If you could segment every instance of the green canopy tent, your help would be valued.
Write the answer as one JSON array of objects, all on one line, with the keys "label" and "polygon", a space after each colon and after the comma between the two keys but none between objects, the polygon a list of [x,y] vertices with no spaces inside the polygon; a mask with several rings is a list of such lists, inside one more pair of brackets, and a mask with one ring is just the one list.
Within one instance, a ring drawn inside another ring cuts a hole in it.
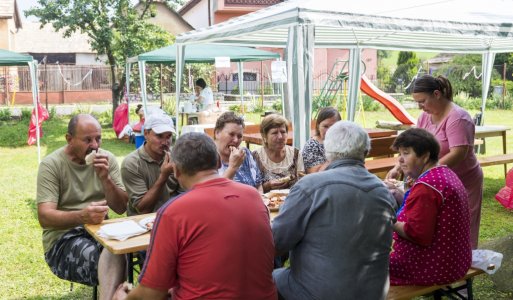
[{"label": "green canopy tent", "polygon": [[28,55],[21,54],[14,52],[2,49],[0,49],[0,66],[23,66],[28,64],[29,68],[32,85],[32,90],[33,104],[35,109],[36,123],[36,134],[38,154],[38,162],[40,162],[41,155],[40,154],[40,141],[39,136],[40,132],[39,123],[39,118],[37,106],[38,100],[38,94],[37,63],[32,56]]},{"label": "green canopy tent", "polygon": [[[229,57],[231,62],[238,62],[239,88],[242,103],[243,99],[243,62],[260,61],[281,58],[278,53],[271,52],[248,47],[232,46],[216,44],[200,44],[188,46],[184,59],[186,63],[214,63],[216,57]],[[145,63],[174,64],[177,56],[175,44],[135,56],[128,59],[126,69],[126,75],[127,94],[129,89],[130,68],[132,64],[137,62],[139,67],[140,72],[141,96],[146,114],[146,103],[147,99],[146,90],[146,84]],[[177,107],[176,112],[179,113],[179,98],[176,102]]]}]

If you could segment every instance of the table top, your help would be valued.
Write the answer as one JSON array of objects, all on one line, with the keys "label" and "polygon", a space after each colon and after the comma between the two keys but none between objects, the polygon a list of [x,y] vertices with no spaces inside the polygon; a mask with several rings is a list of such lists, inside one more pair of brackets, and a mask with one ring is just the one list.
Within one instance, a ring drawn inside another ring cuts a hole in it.
[{"label": "table top", "polygon": [[477,134],[481,133],[498,132],[504,132],[511,129],[509,128],[511,127],[500,125],[484,125],[482,126],[475,126],[475,133]]},{"label": "table top", "polygon": [[[110,252],[114,254],[126,254],[146,250],[149,245],[151,236],[150,231],[144,234],[129,238],[123,241],[114,240],[108,239],[98,236],[97,232],[102,225],[125,221],[129,220],[133,220],[137,222],[147,217],[155,216],[157,213],[151,213],[149,214],[144,214],[135,216],[113,219],[106,220],[100,224],[87,224],[84,226],[87,231],[94,239],[98,241]],[[270,212],[271,222],[278,214],[278,212]]]},{"label": "table top", "polygon": [[99,224],[87,224],[84,226],[91,236],[101,243],[104,247],[114,254],[124,254],[131,253],[139,251],[146,250],[149,244],[150,240],[150,231],[144,234],[126,239],[127,240],[122,241],[107,239],[101,237],[96,234],[102,225],[125,221],[130,220],[138,221],[147,217],[154,216],[157,214],[155,213],[151,213],[149,214],[144,214],[135,216],[113,219],[106,220]]}]

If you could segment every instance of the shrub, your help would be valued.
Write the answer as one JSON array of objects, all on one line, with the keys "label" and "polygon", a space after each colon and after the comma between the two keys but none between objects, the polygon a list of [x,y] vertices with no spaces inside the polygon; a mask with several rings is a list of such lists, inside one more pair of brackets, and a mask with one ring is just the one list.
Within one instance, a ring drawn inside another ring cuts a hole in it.
[{"label": "shrub", "polygon": [[12,115],[12,114],[9,108],[5,108],[0,110],[0,121],[9,121],[11,119]]},{"label": "shrub", "polygon": [[265,109],[264,106],[258,104],[254,106],[252,110],[253,113],[263,113]]},{"label": "shrub", "polygon": [[[239,105],[231,105],[230,107],[229,105],[229,110],[234,112],[237,113],[242,113],[241,108],[241,106]],[[247,112],[248,110],[246,105],[243,105],[244,112]]]},{"label": "shrub", "polygon": [[162,109],[168,114],[173,117],[176,113],[176,97],[172,95],[165,95],[164,98],[163,105]]},{"label": "shrub", "polygon": [[361,99],[363,106],[364,111],[379,111],[382,107],[380,103],[376,100],[367,95],[363,95],[361,98]]},{"label": "shrub", "polygon": [[57,111],[55,106],[51,106],[53,107],[50,107],[49,112],[49,119],[54,119],[57,115]]},{"label": "shrub", "polygon": [[103,127],[111,127],[113,118],[112,115],[112,110],[108,109],[104,111],[99,113],[97,112],[92,112],[91,115],[93,115]]},{"label": "shrub", "polygon": [[29,121],[31,118],[32,114],[32,110],[27,108],[22,108],[21,113],[20,119],[23,121]]},{"label": "shrub", "polygon": [[274,111],[281,112],[282,112],[282,103],[281,98],[280,100],[274,101],[271,106],[271,107]]}]

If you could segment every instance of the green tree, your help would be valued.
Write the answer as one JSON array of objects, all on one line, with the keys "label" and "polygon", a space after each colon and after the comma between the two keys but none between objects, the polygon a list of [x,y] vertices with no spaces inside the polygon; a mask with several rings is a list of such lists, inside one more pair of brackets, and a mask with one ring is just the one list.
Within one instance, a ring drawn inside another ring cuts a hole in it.
[{"label": "green tree", "polygon": [[114,111],[123,95],[125,84],[125,70],[124,66],[127,58],[155,49],[171,44],[173,40],[173,36],[158,26],[146,22],[147,18],[155,14],[154,0],[141,0],[139,9],[135,9],[130,0],[38,0],[38,5],[25,12],[27,16],[31,15],[39,18],[42,25],[51,24],[56,31],[62,30],[65,37],[69,37],[73,32],[80,32],[87,35],[92,49],[100,55],[105,55],[111,71],[113,107]]},{"label": "green tree", "polygon": [[399,86],[407,86],[411,81],[416,74],[418,70],[420,63],[420,59],[416,56],[415,52],[405,51],[400,51],[398,57],[397,63],[397,67],[392,77],[390,84],[392,89],[395,90]]},{"label": "green tree", "polygon": [[176,11],[182,7],[187,1],[188,0],[166,0],[166,2],[167,6],[171,8]]},{"label": "green tree", "polygon": [[[451,61],[440,69],[438,69],[434,75],[445,75],[449,80],[453,88],[453,93],[456,94],[463,92],[467,93],[471,97],[481,97],[482,81],[482,77],[478,77],[482,72],[481,62],[482,56],[478,54],[462,54],[460,55],[455,55]],[[498,74],[495,69],[492,74],[492,78],[498,78]],[[472,71],[474,67],[476,71]]]}]

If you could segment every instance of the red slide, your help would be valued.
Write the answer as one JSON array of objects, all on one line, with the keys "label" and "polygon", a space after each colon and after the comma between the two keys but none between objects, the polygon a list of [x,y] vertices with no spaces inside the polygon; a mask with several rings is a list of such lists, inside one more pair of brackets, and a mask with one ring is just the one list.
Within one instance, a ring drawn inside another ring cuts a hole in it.
[{"label": "red slide", "polygon": [[398,101],[378,88],[364,75],[361,78],[361,83],[360,87],[361,91],[376,100],[383,104],[392,114],[395,118],[403,124],[408,125],[415,125],[416,121],[404,108]]}]

